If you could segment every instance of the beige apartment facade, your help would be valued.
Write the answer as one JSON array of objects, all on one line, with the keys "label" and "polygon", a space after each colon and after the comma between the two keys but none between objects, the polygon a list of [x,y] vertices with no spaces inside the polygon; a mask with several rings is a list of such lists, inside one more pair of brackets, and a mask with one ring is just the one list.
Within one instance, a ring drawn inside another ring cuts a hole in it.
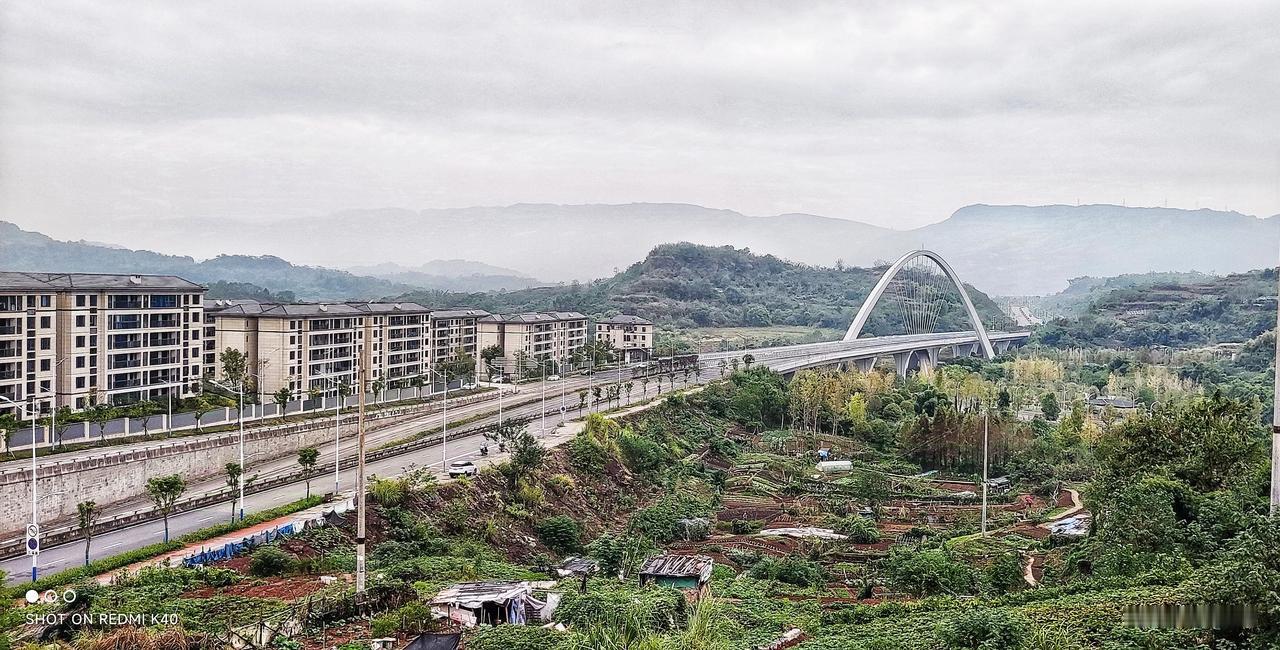
[{"label": "beige apartment facade", "polygon": [[380,381],[384,388],[410,387],[418,377],[430,383],[430,373],[437,359],[444,360],[459,350],[474,357],[476,351],[475,319],[487,313],[480,310],[445,310],[437,313],[417,303],[392,303],[274,304],[250,301],[229,301],[211,306],[207,325],[215,334],[215,341],[203,352],[215,378],[224,377],[217,357],[229,346],[246,354],[247,367],[257,375],[258,397],[262,401],[286,386],[296,397],[315,392],[331,396],[341,387],[355,387],[361,366],[366,369],[369,382]]},{"label": "beige apartment facade", "polygon": [[489,312],[481,309],[459,308],[432,310],[429,316],[429,355],[428,362],[431,368],[438,368],[440,364],[460,354],[479,359],[480,340],[479,331],[479,320],[490,316]]},{"label": "beige apartment facade", "polygon": [[491,346],[499,346],[502,354],[493,361],[494,365],[506,375],[517,375],[547,361],[555,362],[556,367],[573,363],[575,355],[587,343],[587,318],[579,312],[537,312],[517,314],[495,314],[479,319],[479,346],[482,351]]},{"label": "beige apartment facade", "polygon": [[79,411],[95,403],[126,404],[138,401],[188,397],[199,393],[202,369],[204,287],[175,276],[98,274],[0,272],[0,398],[0,413],[20,414],[18,409],[6,400],[32,405],[43,414],[63,405]]},{"label": "beige apartment facade", "polygon": [[620,315],[596,321],[594,336],[595,340],[608,343],[621,354],[623,360],[629,362],[645,361],[651,357],[654,349],[655,330],[652,321],[633,315]]}]

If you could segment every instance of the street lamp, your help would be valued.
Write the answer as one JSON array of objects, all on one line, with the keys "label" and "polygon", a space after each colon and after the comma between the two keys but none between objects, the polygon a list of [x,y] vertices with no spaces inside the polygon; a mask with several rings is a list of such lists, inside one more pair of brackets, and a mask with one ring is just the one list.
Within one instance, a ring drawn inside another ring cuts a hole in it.
[{"label": "street lamp", "polygon": [[[27,396],[33,406],[29,407],[18,402],[0,395],[0,401],[11,404],[21,411],[26,419],[30,419],[31,423],[32,475],[31,495],[32,499],[32,509],[31,524],[38,532],[37,464],[36,421],[34,407],[34,400],[36,394]],[[38,568],[38,554],[32,554],[31,578],[33,583],[37,580]],[[56,414],[56,395],[54,411]]]},{"label": "street lamp", "polygon": [[342,393],[342,384],[334,378],[326,376],[323,380],[329,384],[333,385],[336,398],[334,409],[334,449],[335,457],[334,462],[335,496],[340,492],[340,424],[341,410],[345,396]]},{"label": "street lamp", "polygon": [[246,379],[253,378],[260,381],[259,375],[246,372],[240,381],[237,388],[232,388],[230,385],[211,380],[210,383],[236,392],[239,398],[238,418],[239,426],[239,441],[238,445],[239,463],[240,472],[238,478],[239,520],[244,521],[244,482],[246,473],[244,448],[245,432],[243,412]]},{"label": "street lamp", "polygon": [[443,408],[442,442],[441,471],[447,471],[447,445],[448,423],[447,401],[448,399],[449,378],[447,374],[430,368],[429,373],[440,376],[444,381]]}]

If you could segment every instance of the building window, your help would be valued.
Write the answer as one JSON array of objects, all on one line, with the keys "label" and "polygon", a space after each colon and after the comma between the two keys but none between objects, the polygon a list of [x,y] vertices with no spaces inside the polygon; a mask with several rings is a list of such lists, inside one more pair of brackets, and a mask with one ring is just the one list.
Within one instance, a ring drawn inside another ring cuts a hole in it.
[{"label": "building window", "polygon": [[77,356],[75,360],[75,367],[80,369],[85,367],[85,356]]},{"label": "building window", "polygon": [[75,327],[85,327],[86,323],[86,317],[83,315],[77,315],[75,318]]},{"label": "building window", "polygon": [[85,386],[85,377],[81,376],[75,377],[75,385],[76,389],[83,389]]},{"label": "building window", "polygon": [[46,308],[51,306],[51,297],[47,295],[41,295],[40,298],[40,307]]},{"label": "building window", "polygon": [[42,316],[40,319],[40,328],[47,329],[51,327],[51,317],[47,316]]},{"label": "building window", "polygon": [[45,372],[49,371],[51,368],[51,361],[48,359],[40,359],[40,371]]},{"label": "building window", "polygon": [[75,299],[75,303],[77,307],[84,307],[86,303],[86,296],[81,294],[82,295],[76,295]]},{"label": "building window", "polygon": [[75,336],[75,347],[79,348],[83,348],[85,345],[85,336]]},{"label": "building window", "polygon": [[40,350],[51,350],[51,339],[46,337],[40,339]]}]

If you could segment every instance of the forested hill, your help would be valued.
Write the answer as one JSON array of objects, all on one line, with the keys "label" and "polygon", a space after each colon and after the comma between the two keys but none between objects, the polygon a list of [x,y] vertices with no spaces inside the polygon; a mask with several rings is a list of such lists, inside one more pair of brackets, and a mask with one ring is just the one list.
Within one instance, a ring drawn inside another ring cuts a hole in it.
[{"label": "forested hill", "polygon": [[1276,327],[1277,276],[1274,268],[1218,277],[1182,281],[1160,282],[1130,287],[1117,288],[1098,293],[1087,309],[1077,317],[1055,319],[1039,330],[1036,337],[1044,343],[1057,346],[1144,347],[1154,345],[1177,347],[1191,347],[1233,342],[1247,342]]},{"label": "forested hill", "polygon": [[[490,294],[450,294],[438,292],[411,292],[398,297],[431,305],[453,304],[477,306],[498,312],[552,309],[578,311],[597,317],[623,313],[639,315],[669,327],[793,325],[838,328],[847,328],[862,301],[886,268],[826,268],[795,264],[770,255],[756,255],[745,249],[679,243],[659,245],[643,259],[611,277],[590,283]],[[945,302],[935,329],[970,329],[957,293],[952,288],[939,292]],[[902,326],[891,299],[886,297],[866,328],[872,334],[903,333]],[[1011,321],[987,295],[969,286],[968,290],[989,329],[1011,327]]]}]

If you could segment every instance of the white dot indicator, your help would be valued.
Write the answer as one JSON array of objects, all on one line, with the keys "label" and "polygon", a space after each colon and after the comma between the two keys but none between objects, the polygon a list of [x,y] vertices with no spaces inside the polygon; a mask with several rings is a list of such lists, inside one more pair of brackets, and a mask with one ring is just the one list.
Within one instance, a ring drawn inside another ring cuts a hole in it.
[{"label": "white dot indicator", "polygon": [[40,599],[40,593],[33,589],[31,589],[26,592],[25,596],[26,600],[29,604],[33,604],[37,603]]}]

